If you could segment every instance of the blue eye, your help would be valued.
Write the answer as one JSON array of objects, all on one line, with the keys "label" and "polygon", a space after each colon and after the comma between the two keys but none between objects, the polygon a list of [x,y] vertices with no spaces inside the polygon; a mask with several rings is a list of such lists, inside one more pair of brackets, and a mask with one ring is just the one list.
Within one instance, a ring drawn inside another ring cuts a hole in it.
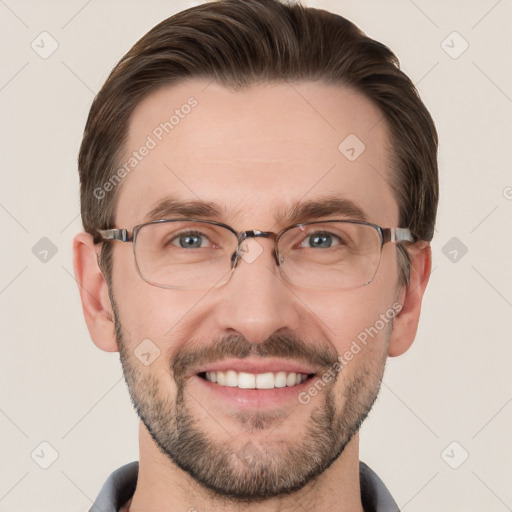
[{"label": "blue eye", "polygon": [[185,232],[187,233],[182,233],[172,239],[170,243],[173,245],[178,246],[182,248],[197,248],[206,247],[208,243],[208,239],[204,234],[197,232]]},{"label": "blue eye", "polygon": [[340,237],[328,232],[316,232],[304,238],[306,239],[301,243],[301,247],[320,248],[329,248],[334,245],[334,246],[339,245],[341,241]]}]

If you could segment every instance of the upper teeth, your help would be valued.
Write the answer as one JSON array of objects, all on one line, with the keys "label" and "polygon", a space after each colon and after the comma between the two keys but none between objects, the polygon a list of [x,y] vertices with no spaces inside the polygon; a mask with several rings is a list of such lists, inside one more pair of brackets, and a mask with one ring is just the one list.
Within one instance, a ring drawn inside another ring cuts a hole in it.
[{"label": "upper teeth", "polygon": [[206,379],[222,386],[237,387],[247,389],[268,389],[294,386],[306,380],[308,374],[280,371],[275,373],[271,372],[259,374],[254,374],[242,372],[237,372],[232,369],[227,371],[211,371],[205,373]]}]

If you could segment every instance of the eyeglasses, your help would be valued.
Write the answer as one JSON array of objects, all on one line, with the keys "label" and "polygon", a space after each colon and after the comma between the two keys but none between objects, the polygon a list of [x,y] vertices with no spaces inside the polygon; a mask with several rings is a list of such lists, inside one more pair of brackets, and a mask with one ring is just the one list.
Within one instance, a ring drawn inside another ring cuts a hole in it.
[{"label": "eyeglasses", "polygon": [[299,287],[325,289],[350,289],[367,285],[375,278],[380,262],[383,245],[389,242],[415,242],[414,237],[408,228],[383,228],[370,222],[351,220],[330,220],[310,222],[292,225],[277,233],[255,230],[237,232],[232,227],[218,222],[193,219],[163,219],[134,226],[131,237],[126,229],[110,229],[98,231],[102,241],[113,241],[132,242],[136,266],[139,274],[144,281],[159,287],[173,289],[204,289],[220,286],[227,283],[242,258],[250,263],[248,238],[269,238],[274,240],[274,258],[282,276],[288,283]]}]

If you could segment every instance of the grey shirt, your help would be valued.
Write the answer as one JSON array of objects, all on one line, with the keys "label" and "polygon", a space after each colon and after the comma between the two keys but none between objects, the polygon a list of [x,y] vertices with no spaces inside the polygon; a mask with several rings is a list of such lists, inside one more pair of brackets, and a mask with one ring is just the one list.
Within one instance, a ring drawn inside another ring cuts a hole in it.
[{"label": "grey shirt", "polygon": [[[97,498],[89,512],[118,512],[123,505],[132,497],[136,487],[139,464],[137,460],[121,467],[112,473],[103,486]],[[399,509],[393,498],[380,478],[364,463],[360,461],[360,476],[361,494],[362,502],[365,512],[399,512]]]}]

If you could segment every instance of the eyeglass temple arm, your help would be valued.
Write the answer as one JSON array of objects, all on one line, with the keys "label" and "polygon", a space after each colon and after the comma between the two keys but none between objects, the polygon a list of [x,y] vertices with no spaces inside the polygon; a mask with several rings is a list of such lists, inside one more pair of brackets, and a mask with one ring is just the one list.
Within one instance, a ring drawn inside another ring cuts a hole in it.
[{"label": "eyeglass temple arm", "polygon": [[382,230],[383,238],[383,243],[392,242],[415,242],[416,240],[411,231],[407,228],[387,228]]},{"label": "eyeglass temple arm", "polygon": [[119,240],[123,242],[127,242],[132,241],[132,237],[128,235],[127,229],[110,229],[106,230],[97,230],[102,240]]}]

